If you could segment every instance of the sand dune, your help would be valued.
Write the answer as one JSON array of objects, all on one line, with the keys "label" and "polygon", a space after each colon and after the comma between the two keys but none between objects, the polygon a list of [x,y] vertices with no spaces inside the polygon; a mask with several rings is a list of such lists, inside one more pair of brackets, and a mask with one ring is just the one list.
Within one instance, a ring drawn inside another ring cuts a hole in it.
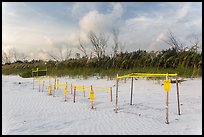
[{"label": "sand dune", "polygon": [[79,85],[109,87],[113,87],[113,102],[110,102],[109,91],[96,91],[95,96],[94,105],[95,109],[90,109],[89,93],[86,93],[86,97],[83,97],[83,92],[76,92],[76,103],[73,103],[73,95],[70,94],[70,89],[69,89],[67,102],[64,102],[63,97],[63,88],[59,89],[56,93],[56,97],[49,96],[45,85],[44,92],[39,92],[36,84],[34,91],[32,88],[32,78],[21,78],[17,76],[2,76],[2,134],[38,134],[53,134],[57,135],[62,134],[75,134],[73,135],[81,134],[85,135],[90,134],[137,134],[141,135],[146,134],[152,134],[156,135],[161,134],[167,135],[176,134],[202,134],[202,78],[191,79],[187,79],[179,85],[180,92],[181,116],[177,115],[176,87],[173,83],[169,95],[169,120],[170,124],[165,124],[165,93],[163,90],[162,82],[160,83],[152,80],[140,79],[134,81],[133,105],[130,105],[130,79],[125,83],[124,81],[120,81],[119,92],[118,114],[114,112],[115,100],[115,80],[99,79],[93,77],[86,80],[80,79],[74,79],[63,77],[58,79],[62,83],[66,82],[69,84]]}]

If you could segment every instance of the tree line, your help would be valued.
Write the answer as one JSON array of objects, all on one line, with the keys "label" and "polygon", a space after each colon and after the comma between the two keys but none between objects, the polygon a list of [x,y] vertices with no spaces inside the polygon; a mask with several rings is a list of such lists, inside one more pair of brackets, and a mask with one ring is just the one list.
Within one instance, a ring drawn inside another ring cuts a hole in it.
[{"label": "tree line", "polygon": [[[140,50],[140,49],[130,52],[119,50],[120,46],[119,45],[119,38],[118,40],[119,30],[114,28],[112,32],[113,34],[113,38],[114,44],[112,47],[113,55],[106,55],[107,42],[109,38],[103,33],[97,34],[91,31],[88,35],[90,41],[92,46],[92,52],[90,56],[87,53],[86,47],[79,38],[79,45],[78,49],[83,53],[83,57],[78,53],[75,54],[75,58],[70,58],[71,50],[70,50],[67,58],[65,59],[57,60],[55,57],[47,62],[46,67],[51,68],[68,68],[72,69],[77,68],[98,68],[106,70],[110,69],[125,70],[133,70],[138,68],[142,69],[143,68],[153,68],[157,70],[164,69],[171,69],[181,73],[190,69],[192,75],[196,76],[201,75],[202,71],[202,50],[200,53],[198,50],[199,46],[199,42],[196,36],[195,41],[190,44],[193,44],[189,48],[179,41],[173,34],[174,33],[169,32],[168,40],[163,42],[171,46],[169,49],[158,51],[152,51]],[[43,60],[34,60],[30,61],[23,59],[25,60],[17,60],[12,63],[7,61],[4,65],[20,63],[23,64],[30,64],[26,67],[32,68],[41,66],[45,66]],[[2,61],[6,58],[2,56]],[[92,53],[95,55],[93,57]]]}]

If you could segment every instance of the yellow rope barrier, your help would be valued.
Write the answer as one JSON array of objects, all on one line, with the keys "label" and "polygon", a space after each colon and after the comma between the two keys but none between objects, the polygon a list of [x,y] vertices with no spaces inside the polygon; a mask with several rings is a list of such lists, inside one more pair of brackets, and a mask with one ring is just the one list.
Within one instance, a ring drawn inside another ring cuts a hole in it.
[{"label": "yellow rope barrier", "polygon": [[99,87],[97,86],[93,86],[93,89],[97,89],[106,90],[110,90],[110,88]]},{"label": "yellow rope barrier", "polygon": [[36,70],[32,70],[32,72],[38,72],[43,71],[47,71],[47,69],[43,70],[39,70],[38,67]]},{"label": "yellow rope barrier", "polygon": [[121,76],[117,76],[117,79],[125,78],[140,77],[165,77],[163,76],[168,77],[173,76],[177,76],[177,73],[173,74],[167,74],[169,73],[163,74],[158,74],[144,73],[132,73],[130,74]]},{"label": "yellow rope barrier", "polygon": [[[87,91],[89,92],[91,87],[91,86],[73,86],[76,87],[76,90]],[[93,91],[100,90],[106,90],[110,91],[112,89],[110,88],[100,87],[96,86],[92,86],[92,88],[95,90]]]},{"label": "yellow rope barrier", "polygon": [[55,79],[52,77],[36,77],[32,79],[36,80],[46,80]]},{"label": "yellow rope barrier", "polygon": [[56,84],[57,87],[62,87],[66,86],[66,83],[62,83],[60,84]]},{"label": "yellow rope barrier", "polygon": [[85,91],[85,92],[90,90],[88,89],[91,87],[85,86],[87,87],[83,86],[73,86],[76,87],[76,90]]}]

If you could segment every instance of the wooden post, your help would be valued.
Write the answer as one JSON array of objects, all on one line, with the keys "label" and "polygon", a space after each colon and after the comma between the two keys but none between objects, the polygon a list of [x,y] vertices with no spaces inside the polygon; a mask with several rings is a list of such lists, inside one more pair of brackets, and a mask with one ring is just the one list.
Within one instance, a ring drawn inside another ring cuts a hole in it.
[{"label": "wooden post", "polygon": [[58,83],[59,85],[59,79],[57,79],[57,91],[59,88]]},{"label": "wooden post", "polygon": [[66,90],[68,90],[67,83],[66,81],[66,86],[64,90],[64,100],[66,103],[67,99],[67,95],[68,91]]},{"label": "wooden post", "polygon": [[54,96],[52,97],[55,97],[55,93],[56,89],[54,87],[53,91],[52,95]]},{"label": "wooden post", "polygon": [[56,79],[55,77],[54,85],[54,89],[56,89]]},{"label": "wooden post", "polygon": [[55,77],[54,88],[53,93],[53,97],[54,97],[56,89],[56,79]]},{"label": "wooden post", "polygon": [[110,87],[110,100],[112,103],[112,87]]},{"label": "wooden post", "polygon": [[49,79],[49,87],[51,85],[50,78]]},{"label": "wooden post", "polygon": [[34,89],[34,79],[33,74],[33,70],[32,68],[32,72],[33,84],[33,91]]},{"label": "wooden post", "polygon": [[72,90],[73,88],[71,83],[70,89],[71,88],[70,92],[71,90],[71,94],[72,94]]},{"label": "wooden post", "polygon": [[177,96],[178,108],[178,115],[180,115],[180,106],[179,97],[179,93],[178,82],[178,78],[176,78],[176,82],[177,92]]},{"label": "wooden post", "polygon": [[91,102],[91,109],[94,109],[93,100]]},{"label": "wooden post", "polygon": [[46,81],[43,81],[42,91],[43,93],[44,87],[44,82]]},{"label": "wooden post", "polygon": [[37,69],[37,77],[38,75],[38,67]]},{"label": "wooden post", "polygon": [[41,80],[40,79],[38,80],[39,84],[39,93],[40,91]]},{"label": "wooden post", "polygon": [[50,95],[52,95],[53,94],[52,85],[50,85]]},{"label": "wooden post", "polygon": [[66,94],[64,94],[64,100],[66,103],[67,99]]},{"label": "wooden post", "polygon": [[76,86],[74,86],[74,98],[73,102],[75,103],[76,90]]},{"label": "wooden post", "polygon": [[[166,91],[166,122],[164,123],[169,124],[168,117],[168,92],[170,91]],[[166,76],[166,80],[168,80],[168,73]]]},{"label": "wooden post", "polygon": [[83,85],[83,94],[85,98],[85,89]]},{"label": "wooden post", "polygon": [[33,79],[33,91],[34,89],[34,77]]},{"label": "wooden post", "polygon": [[115,113],[117,113],[118,107],[118,86],[119,78],[118,80],[118,75],[117,73],[116,82],[116,102],[115,109]]},{"label": "wooden post", "polygon": [[47,66],[46,68],[46,77],[47,75]]},{"label": "wooden post", "polygon": [[132,76],[131,87],[131,96],[130,105],[132,105],[132,101],[133,89],[133,78]]},{"label": "wooden post", "polygon": [[168,117],[168,91],[166,91],[166,124],[169,124]]}]

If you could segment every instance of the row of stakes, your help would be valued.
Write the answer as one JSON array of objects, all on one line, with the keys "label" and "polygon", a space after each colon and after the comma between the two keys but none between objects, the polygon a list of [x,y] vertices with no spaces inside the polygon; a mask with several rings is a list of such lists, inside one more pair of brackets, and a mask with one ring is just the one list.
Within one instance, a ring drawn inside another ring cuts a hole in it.
[{"label": "row of stakes", "polygon": [[[51,87],[53,86],[50,84],[50,80],[49,83],[49,85],[47,91],[48,89],[48,95],[52,95],[54,98],[56,90],[58,90],[60,86],[65,86],[64,91],[64,100],[66,103],[67,99],[68,90],[68,86],[67,82],[62,84],[59,84],[59,80],[56,81],[56,78],[55,81],[54,87],[53,91]],[[76,94],[77,88],[80,92],[81,90],[83,91],[83,95],[85,98],[85,87],[83,86],[73,86],[72,84],[71,83],[70,88],[71,94],[73,94],[73,87],[74,87],[74,93],[73,101],[75,104],[76,100]],[[93,102],[95,98],[94,93],[93,87],[91,84],[90,89],[89,96],[91,109],[94,109],[94,102]],[[112,87],[108,88],[103,88],[105,89],[109,89],[110,93],[110,102],[112,102]],[[40,91],[41,80],[38,80],[39,84],[39,93]],[[45,85],[44,82],[46,81],[43,81],[42,90],[43,93],[44,85]],[[33,90],[34,88],[34,79],[33,81]]]}]

